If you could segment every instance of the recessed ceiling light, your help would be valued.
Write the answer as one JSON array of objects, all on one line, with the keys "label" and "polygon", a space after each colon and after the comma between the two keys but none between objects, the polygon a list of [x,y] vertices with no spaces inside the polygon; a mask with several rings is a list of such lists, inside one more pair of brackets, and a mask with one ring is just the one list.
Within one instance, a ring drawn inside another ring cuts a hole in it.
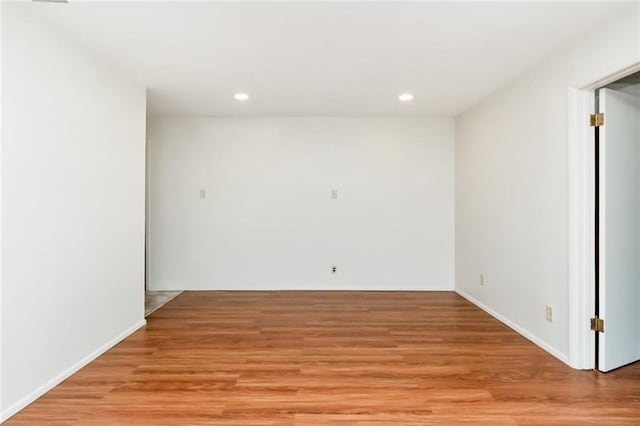
[{"label": "recessed ceiling light", "polygon": [[405,102],[413,100],[413,95],[409,93],[407,93],[399,95],[398,99],[401,101]]},{"label": "recessed ceiling light", "polygon": [[236,93],[234,96],[235,99],[239,101],[245,101],[249,99],[249,95],[245,93]]}]

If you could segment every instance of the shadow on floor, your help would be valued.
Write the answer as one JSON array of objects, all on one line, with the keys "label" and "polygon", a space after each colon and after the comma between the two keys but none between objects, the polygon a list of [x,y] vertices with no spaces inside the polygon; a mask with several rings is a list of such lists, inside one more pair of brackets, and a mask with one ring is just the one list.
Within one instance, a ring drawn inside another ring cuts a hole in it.
[{"label": "shadow on floor", "polygon": [[170,301],[183,292],[181,291],[145,291],[145,317],[146,317],[156,310]]}]

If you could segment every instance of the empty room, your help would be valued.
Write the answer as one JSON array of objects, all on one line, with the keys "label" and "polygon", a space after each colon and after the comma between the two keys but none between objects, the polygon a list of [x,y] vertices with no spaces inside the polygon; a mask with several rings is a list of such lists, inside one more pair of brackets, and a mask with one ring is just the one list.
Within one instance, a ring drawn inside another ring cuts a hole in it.
[{"label": "empty room", "polygon": [[511,425],[640,425],[640,1],[326,1],[155,1],[25,0],[1,2],[0,289],[0,422],[7,425]]}]

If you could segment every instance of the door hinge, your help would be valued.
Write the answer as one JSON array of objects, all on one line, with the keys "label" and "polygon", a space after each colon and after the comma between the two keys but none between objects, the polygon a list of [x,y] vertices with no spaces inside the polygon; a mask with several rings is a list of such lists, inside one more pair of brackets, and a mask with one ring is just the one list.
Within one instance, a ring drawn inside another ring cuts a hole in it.
[{"label": "door hinge", "polygon": [[590,126],[593,127],[599,127],[604,125],[604,113],[599,113],[595,114],[591,114],[590,117]]},{"label": "door hinge", "polygon": [[590,327],[592,331],[595,331],[603,333],[604,331],[604,320],[596,317],[590,319]]}]

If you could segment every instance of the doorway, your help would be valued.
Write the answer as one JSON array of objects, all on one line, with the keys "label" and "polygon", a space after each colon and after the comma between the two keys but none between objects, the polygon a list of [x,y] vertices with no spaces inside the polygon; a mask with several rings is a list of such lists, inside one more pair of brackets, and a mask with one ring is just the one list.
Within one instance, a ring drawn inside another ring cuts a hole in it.
[{"label": "doorway", "polygon": [[595,113],[591,123],[594,128],[594,262],[595,269],[594,316],[591,322],[595,344],[595,369],[606,372],[640,360],[640,71],[599,88],[595,92]]}]

